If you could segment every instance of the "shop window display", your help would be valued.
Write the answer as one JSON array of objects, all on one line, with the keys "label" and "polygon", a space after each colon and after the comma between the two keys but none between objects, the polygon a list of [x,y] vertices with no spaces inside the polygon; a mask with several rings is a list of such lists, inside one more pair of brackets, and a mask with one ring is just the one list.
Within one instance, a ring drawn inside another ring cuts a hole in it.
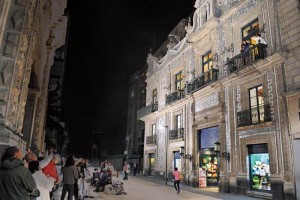
[{"label": "shop window display", "polygon": [[267,153],[257,153],[255,154],[250,154],[250,171],[251,183],[252,189],[257,190],[271,190],[270,183],[270,171],[269,154]]},{"label": "shop window display", "polygon": [[218,160],[216,156],[211,154],[211,155],[206,154],[202,154],[200,157],[201,161],[201,167],[203,171],[205,171],[206,176],[206,180],[207,186],[211,185],[215,185],[218,184]]}]

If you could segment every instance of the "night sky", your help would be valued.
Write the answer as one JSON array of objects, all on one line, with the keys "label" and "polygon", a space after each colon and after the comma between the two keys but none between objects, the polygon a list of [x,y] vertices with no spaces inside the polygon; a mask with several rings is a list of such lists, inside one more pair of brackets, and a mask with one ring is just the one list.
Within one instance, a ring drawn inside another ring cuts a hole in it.
[{"label": "night sky", "polygon": [[124,150],[126,130],[128,89],[129,78],[135,71],[140,69],[145,65],[148,52],[150,48],[155,50],[166,40],[169,33],[180,21],[183,18],[187,18],[193,11],[194,0],[69,0],[68,7],[71,17],[71,21],[69,30],[64,88],[64,109],[65,119],[69,129],[70,139],[70,152],[76,155],[89,156],[91,147],[91,133],[94,131],[100,131],[105,133],[105,135],[112,138],[116,144],[111,150],[111,154],[121,154]]}]

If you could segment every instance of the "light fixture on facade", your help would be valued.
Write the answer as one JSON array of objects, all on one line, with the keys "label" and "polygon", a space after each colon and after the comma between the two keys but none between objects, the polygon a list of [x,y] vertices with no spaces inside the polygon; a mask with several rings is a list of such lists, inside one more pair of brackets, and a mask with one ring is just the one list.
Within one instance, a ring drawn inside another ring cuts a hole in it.
[{"label": "light fixture on facade", "polygon": [[180,152],[181,158],[189,159],[191,162],[192,158],[192,155],[190,154],[185,154],[185,147],[181,146],[180,148]]},{"label": "light fixture on facade", "polygon": [[226,152],[220,153],[220,144],[221,143],[217,142],[215,143],[214,144],[214,151],[218,157],[220,157],[225,158],[229,163],[230,159],[230,153]]}]

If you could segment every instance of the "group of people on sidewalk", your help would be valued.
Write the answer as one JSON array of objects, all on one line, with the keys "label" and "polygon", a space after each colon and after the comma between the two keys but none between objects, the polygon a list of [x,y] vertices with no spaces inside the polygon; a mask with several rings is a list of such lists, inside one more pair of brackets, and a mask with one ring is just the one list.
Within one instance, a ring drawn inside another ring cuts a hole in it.
[{"label": "group of people on sidewalk", "polygon": [[26,152],[24,157],[22,150],[16,146],[11,146],[7,148],[1,158],[0,175],[0,200],[49,200],[53,199],[53,192],[58,189],[60,183],[64,184],[63,185],[61,200],[63,200],[68,192],[68,199],[71,200],[75,196],[75,200],[82,199],[85,197],[93,198],[89,193],[89,187],[91,182],[92,174],[88,160],[81,158],[76,161],[72,154],[65,159],[61,159],[60,155],[56,153],[56,149],[55,145],[49,145],[45,156],[37,157],[34,153],[29,150]]},{"label": "group of people on sidewalk", "polygon": [[53,188],[60,182],[60,180],[57,172],[56,165],[60,160],[60,156],[57,154],[55,154],[55,146],[48,146],[47,156],[37,158],[37,156],[29,150],[28,150],[24,158],[23,153],[21,149],[15,146],[12,146],[7,148],[1,158],[0,177],[0,200],[6,200],[10,199],[17,200],[30,200],[34,199],[41,200],[50,200],[52,193]]}]

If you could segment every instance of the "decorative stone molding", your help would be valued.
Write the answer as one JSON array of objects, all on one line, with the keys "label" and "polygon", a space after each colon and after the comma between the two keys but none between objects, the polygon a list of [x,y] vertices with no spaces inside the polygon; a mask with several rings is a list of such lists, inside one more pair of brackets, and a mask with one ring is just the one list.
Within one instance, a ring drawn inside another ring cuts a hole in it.
[{"label": "decorative stone molding", "polygon": [[215,106],[219,104],[219,95],[218,93],[214,93],[209,96],[204,97],[200,99],[201,100],[195,102],[195,112],[199,112],[211,107]]},{"label": "decorative stone molding", "polygon": [[267,91],[268,97],[268,102],[270,106],[271,117],[274,122],[274,103],[273,88],[273,83],[272,79],[274,79],[271,77],[275,76],[271,73],[267,73],[266,76]]},{"label": "decorative stone molding", "polygon": [[237,112],[243,111],[242,110],[242,102],[241,91],[241,87],[242,86],[238,85],[236,87],[236,98]]},{"label": "decorative stone molding", "polygon": [[[225,118],[226,132],[225,136],[226,142],[226,152],[231,152],[231,130],[230,126],[231,124],[230,111],[231,113],[230,104],[230,89],[229,87],[225,87],[224,89],[225,95]],[[227,166],[227,171],[230,172],[231,170],[230,165]]]},{"label": "decorative stone molding", "polygon": [[271,126],[273,127],[265,127],[253,129],[246,130],[242,131],[238,131],[239,138],[256,137],[254,136],[260,135],[275,134],[275,127]]}]

